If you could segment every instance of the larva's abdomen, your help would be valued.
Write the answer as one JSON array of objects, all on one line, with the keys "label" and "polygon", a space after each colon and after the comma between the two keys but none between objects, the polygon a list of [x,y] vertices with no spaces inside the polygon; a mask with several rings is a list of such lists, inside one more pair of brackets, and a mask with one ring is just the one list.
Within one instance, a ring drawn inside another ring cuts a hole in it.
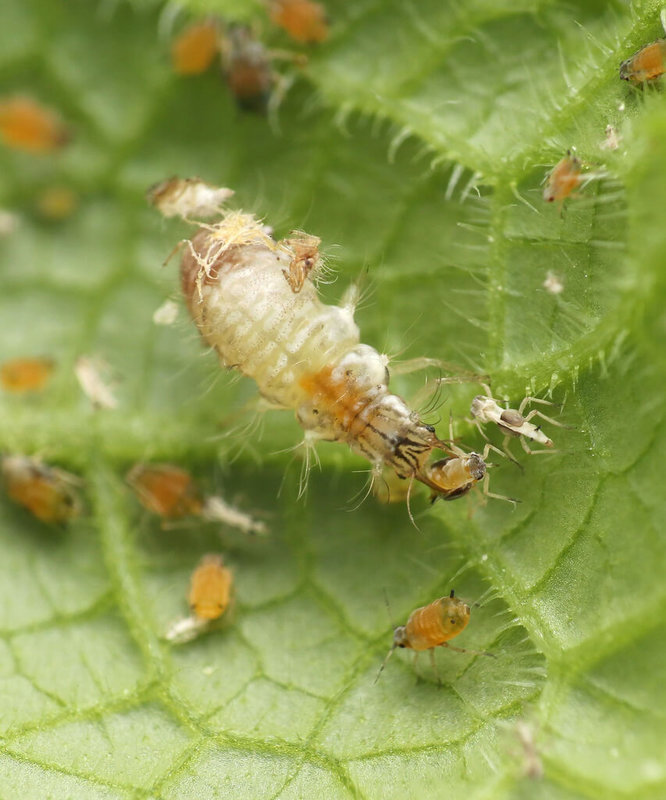
[{"label": "larva's abdomen", "polygon": [[184,254],[181,267],[182,286],[192,316],[206,342],[215,348],[224,364],[238,369],[255,380],[262,394],[273,403],[295,409],[308,400],[299,382],[304,374],[316,371],[338,359],[359,342],[360,335],[351,312],[344,308],[322,304],[312,283],[307,280],[298,294],[293,292],[285,276],[289,261],[268,240],[221,248],[211,231],[202,228],[197,234]]}]

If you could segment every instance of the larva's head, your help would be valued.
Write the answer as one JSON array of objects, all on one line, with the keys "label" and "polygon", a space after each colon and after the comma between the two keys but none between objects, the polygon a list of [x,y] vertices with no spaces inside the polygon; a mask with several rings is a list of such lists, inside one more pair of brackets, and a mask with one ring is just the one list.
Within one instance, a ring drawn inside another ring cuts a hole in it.
[{"label": "larva's head", "polygon": [[456,596],[452,589],[450,595],[439,599],[439,608],[441,616],[441,623],[444,630],[450,634],[450,638],[461,632],[467,625],[469,621],[471,612],[470,607]]}]

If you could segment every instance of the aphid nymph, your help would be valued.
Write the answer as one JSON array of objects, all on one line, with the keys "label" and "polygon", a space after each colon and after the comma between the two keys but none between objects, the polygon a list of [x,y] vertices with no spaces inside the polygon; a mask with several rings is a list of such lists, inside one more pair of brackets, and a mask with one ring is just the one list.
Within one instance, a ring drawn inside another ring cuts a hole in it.
[{"label": "aphid nymph", "polygon": [[329,29],[326,11],[323,5],[312,0],[269,0],[270,15],[272,22],[285,30],[294,41],[304,44],[322,43],[328,37]]},{"label": "aphid nymph", "polygon": [[197,75],[206,71],[212,64],[219,50],[220,44],[220,31],[217,22],[211,18],[191,24],[176,37],[171,46],[171,56],[173,68],[176,73],[182,75]]},{"label": "aphid nymph", "polygon": [[188,515],[200,513],[203,503],[190,473],[174,465],[162,463],[152,464],[138,463],[128,472],[126,479],[141,503],[146,509],[165,519],[179,519]]},{"label": "aphid nymph", "polygon": [[47,465],[33,458],[21,455],[3,456],[0,467],[8,495],[13,501],[27,509],[37,518],[43,522],[50,524],[66,523],[81,513],[82,505],[76,488],[81,482],[79,478],[64,471]]},{"label": "aphid nymph", "polygon": [[208,621],[217,619],[222,616],[229,605],[233,583],[233,574],[224,564],[222,557],[216,554],[209,554],[204,556],[192,574],[188,598],[190,609],[195,617]]},{"label": "aphid nymph", "polygon": [[658,79],[666,70],[666,39],[659,39],[643,47],[626,60],[621,63],[619,73],[621,79],[634,84],[641,84]]},{"label": "aphid nymph", "polygon": [[562,202],[573,193],[575,189],[579,187],[583,179],[581,172],[582,166],[581,162],[577,157],[572,155],[571,151],[567,151],[567,155],[558,162],[548,176],[545,188],[544,187],[543,197],[546,202]]},{"label": "aphid nymph", "polygon": [[18,358],[3,363],[0,367],[0,384],[5,391],[18,394],[41,391],[49,380],[54,368],[54,362],[48,358],[35,357],[37,358]]},{"label": "aphid nymph", "polygon": [[29,97],[23,96],[16,96],[11,98],[0,100],[0,134],[7,145],[23,151],[45,154],[59,150],[69,142],[70,137],[68,129],[58,114]]},{"label": "aphid nymph", "polygon": [[503,446],[503,452],[510,460],[516,462],[514,458],[508,449],[508,443],[511,437],[518,437],[525,452],[531,454],[544,453],[549,451],[539,450],[531,450],[524,439],[529,439],[543,445],[548,448],[553,448],[553,441],[542,431],[540,426],[535,425],[530,421],[536,416],[558,427],[565,426],[535,409],[524,416],[523,412],[528,405],[534,403],[551,406],[555,404],[538,398],[527,396],[522,400],[518,409],[502,408],[493,397],[489,386],[483,385],[486,395],[479,395],[474,398],[470,409],[474,422],[482,435],[487,438],[481,427],[482,424],[495,423],[505,435]]},{"label": "aphid nymph", "polygon": [[426,650],[430,651],[431,662],[435,672],[434,647],[446,647],[457,652],[493,656],[489,653],[464,649],[449,644],[450,640],[460,634],[469,622],[471,611],[468,605],[455,596],[454,590],[451,590],[450,595],[436,600],[426,606],[415,609],[410,615],[405,625],[396,627],[394,631],[393,644],[380,668],[375,683],[396,648],[408,648],[418,652]]}]

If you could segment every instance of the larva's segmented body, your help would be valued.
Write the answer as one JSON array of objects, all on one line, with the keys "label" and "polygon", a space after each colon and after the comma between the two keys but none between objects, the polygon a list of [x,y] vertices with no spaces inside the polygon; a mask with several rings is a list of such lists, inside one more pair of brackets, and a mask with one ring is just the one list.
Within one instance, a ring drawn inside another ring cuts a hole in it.
[{"label": "larva's segmented body", "polygon": [[[255,380],[263,397],[277,407],[293,409],[306,434],[306,445],[318,440],[344,442],[371,463],[377,476],[384,465],[391,467],[399,477],[423,482],[437,493],[451,490],[440,486],[428,462],[433,448],[455,455],[450,446],[439,440],[433,427],[422,422],[401,398],[389,391],[388,359],[373,348],[360,342],[360,332],[353,318],[355,291],[337,307],[321,303],[313,279],[318,262],[317,239],[301,233],[277,243],[253,215],[228,211],[217,224],[202,225],[184,251],[181,266],[182,289],[192,316],[205,341],[217,351],[224,366],[233,367]],[[307,244],[308,260],[304,271],[303,242]]]}]

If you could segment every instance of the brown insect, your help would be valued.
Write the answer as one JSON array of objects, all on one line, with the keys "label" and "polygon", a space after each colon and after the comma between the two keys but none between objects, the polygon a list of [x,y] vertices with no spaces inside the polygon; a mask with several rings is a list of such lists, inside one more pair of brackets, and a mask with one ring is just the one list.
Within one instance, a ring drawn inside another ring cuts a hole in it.
[{"label": "brown insect", "polygon": [[36,517],[43,522],[51,524],[68,522],[81,512],[81,503],[76,487],[82,482],[77,477],[59,469],[48,466],[35,459],[21,455],[3,456],[0,467],[8,495],[13,501],[27,509]]},{"label": "brown insect", "polygon": [[222,42],[222,57],[223,71],[230,90],[239,107],[245,110],[266,112],[276,79],[276,75],[272,67],[270,55],[248,26],[232,25],[227,30]]},{"label": "brown insect", "polygon": [[580,185],[583,179],[581,173],[582,165],[580,160],[576,157],[571,155],[571,151],[567,151],[567,155],[558,162],[549,175],[544,189],[543,197],[546,202],[552,202],[557,201],[561,203],[575,191]]},{"label": "brown insect", "polygon": [[219,51],[220,47],[220,32],[219,25],[212,18],[192,24],[180,33],[173,42],[171,48],[171,58],[174,71],[181,75],[195,75],[203,73],[210,67]]},{"label": "brown insect", "polygon": [[654,81],[666,72],[666,39],[658,39],[643,47],[626,60],[621,63],[619,73],[621,79],[637,84]]},{"label": "brown insect", "polygon": [[271,21],[285,30],[294,41],[305,44],[322,43],[329,35],[329,26],[325,9],[322,5],[311,0],[270,0],[269,4]]},{"label": "brown insect", "polygon": [[229,606],[233,584],[233,574],[224,564],[222,557],[216,554],[205,555],[192,574],[188,599],[191,611],[197,619],[210,621],[220,618]]},{"label": "brown insect", "polygon": [[0,101],[0,134],[7,145],[16,149],[34,153],[49,153],[60,149],[68,143],[70,136],[67,128],[58,114],[29,97],[17,96]]},{"label": "brown insect", "polygon": [[0,384],[4,390],[17,394],[31,392],[37,392],[43,390],[54,369],[54,362],[47,358],[37,357],[35,358],[19,358],[8,361],[0,366]]},{"label": "brown insect", "polygon": [[433,668],[437,673],[434,656],[434,647],[446,647],[457,652],[494,657],[492,653],[464,649],[449,644],[450,640],[460,634],[468,624],[471,612],[469,605],[456,597],[452,589],[450,595],[436,600],[426,606],[415,609],[410,615],[405,625],[396,627],[394,633],[393,644],[380,668],[375,682],[377,681],[390,657],[396,648],[409,648],[417,652],[429,650]]},{"label": "brown insect", "polygon": [[145,508],[165,519],[179,519],[189,515],[199,514],[203,506],[203,502],[191,476],[188,472],[174,465],[161,463],[163,464],[137,464],[128,472],[126,479]]},{"label": "brown insect", "polygon": [[316,270],[320,262],[319,246],[322,242],[319,237],[299,231],[292,231],[290,237],[280,241],[280,249],[286,251],[290,258],[289,267],[283,270],[289,284],[294,293],[299,293],[309,275]]}]

